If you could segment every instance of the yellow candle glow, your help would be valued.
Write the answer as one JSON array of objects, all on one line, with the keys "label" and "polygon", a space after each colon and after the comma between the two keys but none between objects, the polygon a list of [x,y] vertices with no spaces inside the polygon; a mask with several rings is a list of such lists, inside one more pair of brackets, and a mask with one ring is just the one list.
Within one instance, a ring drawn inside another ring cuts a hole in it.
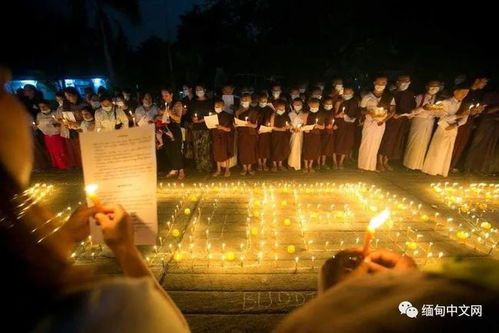
[{"label": "yellow candle glow", "polygon": [[96,193],[98,189],[98,185],[94,184],[90,184],[85,187],[85,191],[87,196],[92,202],[94,206],[98,209],[100,209],[102,205],[102,204]]},{"label": "yellow candle glow", "polygon": [[387,208],[379,214],[371,219],[364,236],[364,243],[363,252],[365,256],[369,253],[369,248],[370,242],[373,237],[375,230],[381,226],[390,216],[390,212]]}]

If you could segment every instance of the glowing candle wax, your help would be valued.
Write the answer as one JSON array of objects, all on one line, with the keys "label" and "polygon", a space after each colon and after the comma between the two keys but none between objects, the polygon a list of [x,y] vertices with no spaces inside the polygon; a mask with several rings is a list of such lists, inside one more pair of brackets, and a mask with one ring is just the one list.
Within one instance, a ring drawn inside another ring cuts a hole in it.
[{"label": "glowing candle wax", "polygon": [[371,219],[366,231],[364,235],[364,243],[363,252],[365,256],[369,253],[369,248],[370,242],[372,239],[374,235],[375,230],[379,227],[388,219],[390,215],[390,211],[387,209],[386,209],[379,214]]},{"label": "glowing candle wax", "polygon": [[100,209],[102,206],[102,204],[96,193],[97,193],[98,187],[98,185],[94,184],[90,184],[85,187],[85,191],[87,196],[92,202],[96,209]]}]

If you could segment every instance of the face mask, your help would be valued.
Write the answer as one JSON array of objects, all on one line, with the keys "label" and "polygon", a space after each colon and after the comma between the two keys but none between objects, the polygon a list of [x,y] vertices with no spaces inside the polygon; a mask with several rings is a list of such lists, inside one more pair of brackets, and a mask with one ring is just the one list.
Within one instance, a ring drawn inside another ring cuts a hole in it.
[{"label": "face mask", "polygon": [[320,100],[322,96],[320,95],[313,95],[312,97]]},{"label": "face mask", "polygon": [[292,94],[291,97],[292,101],[293,100],[300,97],[300,96],[296,94]]},{"label": "face mask", "polygon": [[205,93],[203,90],[197,90],[196,92],[196,96],[200,97],[204,97]]},{"label": "face mask", "polygon": [[125,106],[125,103],[122,101],[118,101],[116,104],[121,107]]},{"label": "face mask", "polygon": [[223,110],[224,109],[220,107],[216,107],[215,110],[216,113],[221,113]]},{"label": "face mask", "polygon": [[107,112],[111,111],[112,110],[112,106],[103,106],[102,109]]},{"label": "face mask", "polygon": [[43,114],[47,114],[51,113],[51,110],[49,109],[45,110],[41,110],[41,111]]},{"label": "face mask", "polygon": [[63,105],[63,101],[59,101],[58,103],[59,107],[62,107]]},{"label": "face mask", "polygon": [[428,88],[428,92],[430,95],[434,95],[438,93],[440,89],[440,87],[430,87]]},{"label": "face mask", "polygon": [[143,106],[146,108],[150,108],[152,105],[152,103],[143,103]]},{"label": "face mask", "polygon": [[296,105],[298,106],[294,106],[294,110],[297,112],[301,111],[302,109],[302,105]]},{"label": "face mask", "polygon": [[318,85],[318,86],[323,92],[324,88],[324,85]]},{"label": "face mask", "polygon": [[410,82],[403,82],[405,83],[401,83],[399,89],[400,91],[404,91],[407,90],[410,84]]},{"label": "face mask", "polygon": [[267,103],[260,102],[258,105],[262,108],[267,106]]},{"label": "face mask", "polygon": [[96,101],[92,101],[91,104],[91,106],[95,109],[99,108],[100,106],[100,102]]},{"label": "face mask", "polygon": [[342,84],[339,84],[335,85],[335,89],[338,93],[339,92],[343,91],[343,86]]},{"label": "face mask", "polygon": [[285,112],[285,110],[278,110],[275,112],[279,115],[283,115]]},{"label": "face mask", "polygon": [[88,122],[90,122],[94,120],[94,118],[92,117],[83,117],[84,120]]},{"label": "face mask", "polygon": [[376,92],[383,92],[386,86],[384,85],[375,85],[375,87],[374,88]]},{"label": "face mask", "polygon": [[310,112],[315,113],[319,111],[319,108],[310,108]]},{"label": "face mask", "polygon": [[463,78],[457,78],[454,80],[454,84],[456,85],[460,85],[459,84],[464,82],[466,80]]},{"label": "face mask", "polygon": [[330,110],[333,108],[333,105],[329,104],[328,105],[324,105],[324,109],[329,111]]},{"label": "face mask", "polygon": [[274,98],[278,98],[279,97],[281,92],[279,91],[273,91],[272,94]]},{"label": "face mask", "polygon": [[305,93],[306,89],[304,88],[300,88],[299,91],[301,94]]},{"label": "face mask", "polygon": [[244,108],[248,108],[250,104],[250,102],[244,101],[246,102],[241,102],[241,106]]},{"label": "face mask", "polygon": [[352,95],[343,95],[343,99],[345,100],[349,100],[354,96]]},{"label": "face mask", "polygon": [[188,89],[184,89],[183,92],[183,94],[187,96],[188,95],[189,95],[190,90]]},{"label": "face mask", "polygon": [[259,104],[256,102],[252,102],[251,105],[253,107],[255,107]]}]

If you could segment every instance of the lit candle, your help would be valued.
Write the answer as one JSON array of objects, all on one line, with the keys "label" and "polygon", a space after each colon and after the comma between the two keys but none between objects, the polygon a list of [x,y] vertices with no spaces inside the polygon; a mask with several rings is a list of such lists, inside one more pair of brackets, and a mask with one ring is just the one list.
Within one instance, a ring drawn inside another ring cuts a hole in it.
[{"label": "lit candle", "polygon": [[131,111],[130,109],[128,112],[130,116],[131,116],[133,121],[133,125],[136,126],[136,120],[134,116]]},{"label": "lit candle", "polygon": [[98,210],[100,210],[102,206],[102,204],[96,193],[98,189],[98,185],[94,184],[90,184],[85,187],[85,191],[87,196],[96,208]]},{"label": "lit candle", "polygon": [[386,209],[383,211],[378,215],[371,219],[364,236],[364,243],[363,252],[366,257],[369,252],[369,248],[370,242],[374,235],[375,230],[379,227],[388,219],[390,215],[390,210]]}]

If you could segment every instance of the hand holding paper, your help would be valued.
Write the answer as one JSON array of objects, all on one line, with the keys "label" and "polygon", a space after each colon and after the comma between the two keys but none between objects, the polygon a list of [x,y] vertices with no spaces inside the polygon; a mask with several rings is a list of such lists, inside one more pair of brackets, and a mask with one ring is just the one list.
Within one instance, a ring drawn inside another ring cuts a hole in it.
[{"label": "hand holding paper", "polygon": [[215,115],[205,116],[204,119],[206,125],[208,129],[215,129],[219,125],[218,116],[216,113]]},{"label": "hand holding paper", "polygon": [[247,127],[248,125],[247,121],[244,121],[237,118],[234,118],[235,126],[238,127]]},{"label": "hand holding paper", "polygon": [[261,134],[264,133],[268,133],[272,132],[272,127],[268,127],[268,126],[261,125],[259,129],[259,133]]}]

